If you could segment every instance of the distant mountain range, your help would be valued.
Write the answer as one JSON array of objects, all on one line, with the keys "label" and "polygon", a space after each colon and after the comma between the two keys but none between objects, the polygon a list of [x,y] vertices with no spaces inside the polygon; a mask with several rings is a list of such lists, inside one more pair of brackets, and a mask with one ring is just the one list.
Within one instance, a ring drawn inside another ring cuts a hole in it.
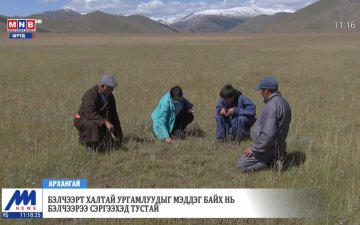
[{"label": "distant mountain range", "polygon": [[[30,15],[26,18],[34,18],[43,20],[42,24],[37,25],[37,30],[41,32],[74,33],[173,33],[178,32],[168,26],[152,20],[146,17],[137,15],[131,16],[117,16],[98,11],[93,12],[83,15],[70,9],[60,9],[62,10],[50,11],[39,14]],[[1,26],[2,21],[6,23],[6,17],[0,15],[0,29],[4,26],[6,31],[6,24]]]},{"label": "distant mountain range", "polygon": [[[263,32],[325,32],[358,32],[360,28],[360,0],[321,0],[294,13],[280,13],[272,15],[261,15],[248,20],[231,30],[231,32],[250,32],[254,33]],[[356,28],[349,28],[348,22],[354,22]],[[335,22],[339,23],[337,29]]]},{"label": "distant mountain range", "polygon": [[245,7],[238,7],[234,8],[217,10],[207,10],[194,13],[183,17],[158,20],[161,23],[168,25],[181,32],[203,32],[201,33],[222,32],[227,31],[243,23],[247,20],[251,18],[256,17],[260,15],[272,15],[279,12],[275,10],[269,9],[265,9]]},{"label": "distant mountain range", "polygon": [[[53,16],[54,19],[43,20],[44,22],[39,27],[47,31],[64,33],[69,32],[96,33],[172,33],[177,32],[171,28],[166,25],[159,23],[148,18],[143,16],[119,16],[108,14],[103,12],[97,11],[82,15],[73,11],[66,10],[62,10],[62,13],[56,13],[59,15],[55,16],[50,14],[43,15],[46,17]],[[38,15],[38,17],[42,18],[42,15]]]},{"label": "distant mountain range", "polygon": [[[360,27],[360,0],[321,0],[294,13],[290,12],[279,12],[274,10],[244,7],[220,10],[209,10],[193,13],[189,15],[176,18],[161,19],[156,21],[143,16],[136,15],[132,16],[119,16],[97,11],[86,14],[81,14],[72,10],[64,9],[36,14],[29,16],[28,18],[42,19],[43,23],[38,25],[37,30],[41,32],[78,33],[172,33],[181,32],[190,33],[241,32],[259,33],[266,32],[314,32],[359,31]],[[0,16],[0,30],[5,31],[7,16]],[[347,22],[354,22],[356,29],[348,27]],[[335,21],[344,26],[336,28]]]}]

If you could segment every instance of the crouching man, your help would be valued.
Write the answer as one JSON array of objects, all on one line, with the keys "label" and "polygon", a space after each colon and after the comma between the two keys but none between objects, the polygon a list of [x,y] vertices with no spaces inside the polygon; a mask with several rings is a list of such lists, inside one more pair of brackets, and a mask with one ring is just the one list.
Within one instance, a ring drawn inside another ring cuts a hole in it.
[{"label": "crouching man", "polygon": [[159,139],[169,143],[173,142],[173,137],[180,138],[184,138],[184,131],[187,126],[192,122],[194,118],[193,112],[193,104],[183,97],[183,93],[181,88],[179,86],[175,86],[166,94],[162,97],[158,105],[151,115],[153,126],[153,132],[155,136]]},{"label": "crouching man", "polygon": [[102,76],[99,84],[94,86],[87,91],[82,98],[82,102],[79,110],[74,119],[74,124],[78,131],[80,143],[84,145],[87,151],[93,151],[109,149],[113,147],[120,147],[123,136],[121,127],[117,112],[115,99],[112,92],[119,85],[113,77],[113,76],[106,74]]},{"label": "crouching man", "polygon": [[231,139],[235,140],[239,142],[250,135],[250,127],[254,124],[255,120],[256,111],[256,107],[253,102],[239,91],[233,87],[229,84],[224,86],[221,91],[220,94],[221,99],[220,99],[216,108],[216,114],[215,118],[216,122],[216,138],[223,140]]},{"label": "crouching man", "polygon": [[236,169],[242,172],[252,172],[266,168],[274,160],[279,168],[277,169],[282,169],[282,164],[286,150],[286,140],[291,120],[291,109],[286,99],[281,96],[280,92],[278,92],[278,83],[273,77],[265,77],[260,83],[255,90],[260,90],[261,94],[264,99],[265,105],[261,113],[260,117],[255,123],[251,130],[251,137],[253,141],[252,145],[244,151],[236,165]]}]

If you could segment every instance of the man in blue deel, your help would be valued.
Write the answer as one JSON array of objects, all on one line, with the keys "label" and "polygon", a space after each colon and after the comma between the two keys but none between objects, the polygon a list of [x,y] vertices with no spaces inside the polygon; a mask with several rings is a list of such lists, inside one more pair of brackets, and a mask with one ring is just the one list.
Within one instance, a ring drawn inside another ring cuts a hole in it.
[{"label": "man in blue deel", "polygon": [[152,114],[151,117],[153,124],[153,132],[155,136],[159,139],[169,143],[173,142],[173,137],[177,137],[181,138],[184,137],[184,131],[187,126],[192,122],[194,118],[193,112],[193,104],[183,97],[183,93],[181,88],[179,86],[175,86],[166,94],[162,97],[158,105]]},{"label": "man in blue deel", "polygon": [[215,118],[216,122],[216,138],[218,139],[225,140],[229,139],[238,141],[239,142],[243,139],[249,136],[251,127],[255,121],[256,107],[253,102],[239,91],[232,86],[233,85],[228,84],[223,87],[220,93],[221,98],[218,103],[216,107],[216,114]]},{"label": "man in blue deel", "polygon": [[291,120],[291,109],[286,99],[282,97],[281,93],[278,90],[278,83],[273,77],[265,77],[260,83],[255,90],[260,90],[261,94],[264,99],[265,105],[260,115],[260,117],[253,126],[251,130],[252,145],[244,151],[236,165],[236,169],[243,172],[252,172],[266,168],[271,162],[275,161],[279,170],[281,170],[284,157],[286,153],[286,140]]}]

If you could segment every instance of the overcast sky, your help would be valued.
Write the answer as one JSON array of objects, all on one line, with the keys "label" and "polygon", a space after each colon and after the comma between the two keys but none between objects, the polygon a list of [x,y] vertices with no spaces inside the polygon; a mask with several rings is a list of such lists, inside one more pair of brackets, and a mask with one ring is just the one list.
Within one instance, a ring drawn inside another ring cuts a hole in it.
[{"label": "overcast sky", "polygon": [[221,9],[245,6],[250,6],[262,8],[269,8],[283,10],[289,10],[296,11],[318,0],[224,0],[220,1],[210,0],[131,0],[25,0],[0,0],[0,15],[13,16],[17,15],[22,16],[27,16],[31,14],[52,10],[67,8],[72,9],[81,13],[86,13],[98,10],[113,14],[122,15],[127,15],[138,14],[150,17],[172,17],[182,15],[186,15],[193,12],[210,9]]}]

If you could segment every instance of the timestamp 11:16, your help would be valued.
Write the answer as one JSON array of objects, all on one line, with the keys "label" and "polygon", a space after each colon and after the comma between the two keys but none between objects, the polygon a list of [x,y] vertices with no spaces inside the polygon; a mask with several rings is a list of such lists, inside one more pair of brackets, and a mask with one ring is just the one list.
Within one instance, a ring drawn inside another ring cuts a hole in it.
[{"label": "timestamp 11:16", "polygon": [[338,29],[355,29],[357,27],[355,23],[356,22],[351,22],[349,21],[345,22],[339,21],[335,21],[334,24],[335,24],[335,28]]}]

